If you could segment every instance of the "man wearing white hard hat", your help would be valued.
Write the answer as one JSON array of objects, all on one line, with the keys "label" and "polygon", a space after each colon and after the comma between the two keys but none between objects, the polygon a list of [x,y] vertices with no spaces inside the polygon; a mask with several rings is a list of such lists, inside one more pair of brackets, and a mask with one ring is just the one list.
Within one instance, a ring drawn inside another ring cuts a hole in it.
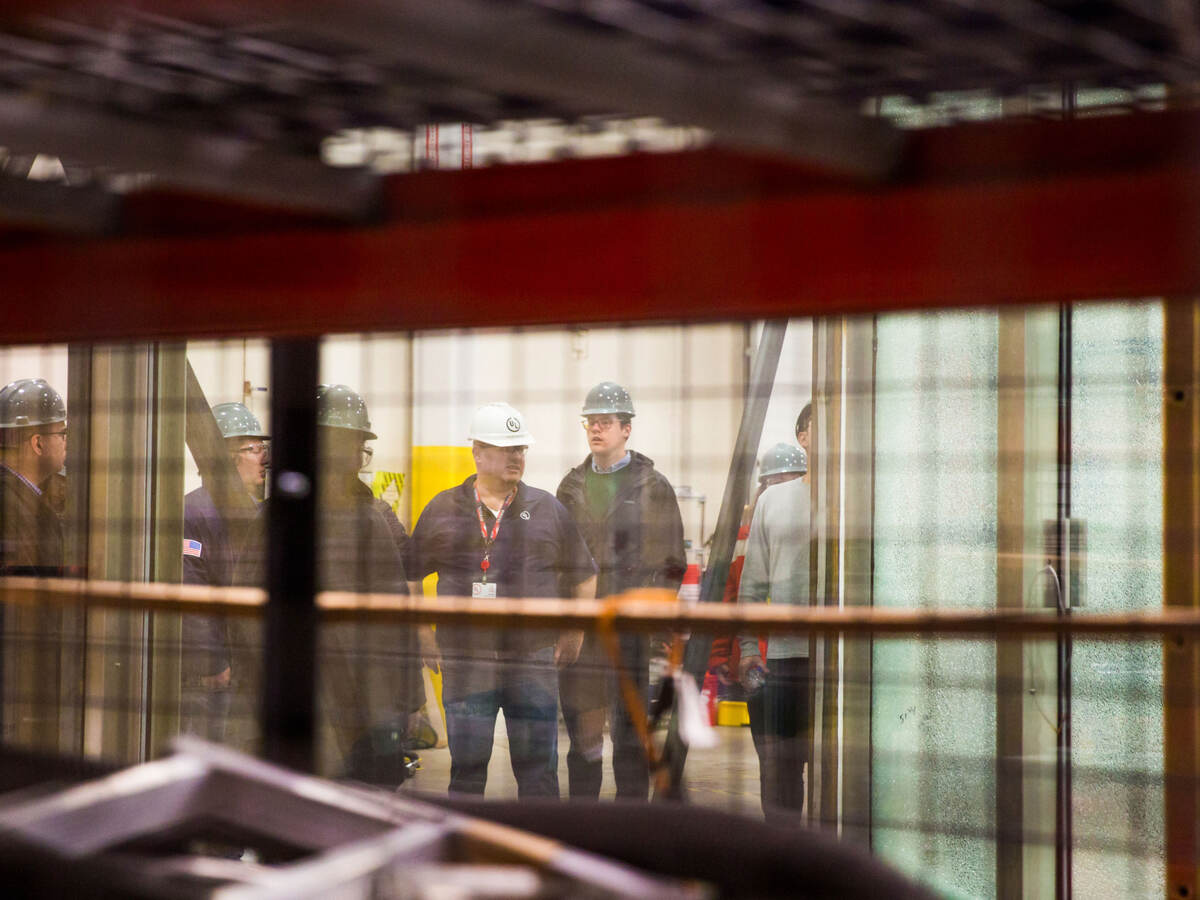
[{"label": "man wearing white hard hat", "polygon": [[[481,598],[560,597],[593,598],[596,586],[596,568],[588,549],[567,511],[552,494],[523,483],[526,452],[533,442],[522,413],[505,403],[490,403],[475,411],[469,431],[476,472],[460,485],[437,494],[423,510],[410,541],[409,578],[420,579],[437,572],[439,595]],[[558,670],[576,661],[584,635],[577,631],[561,633],[545,629],[499,629],[441,625],[435,638],[427,628],[422,633],[425,664],[441,669],[451,763],[451,793],[483,794],[497,714],[503,708],[512,765],[520,797],[559,796],[557,750]],[[413,581],[412,591],[419,592],[419,581]]]}]

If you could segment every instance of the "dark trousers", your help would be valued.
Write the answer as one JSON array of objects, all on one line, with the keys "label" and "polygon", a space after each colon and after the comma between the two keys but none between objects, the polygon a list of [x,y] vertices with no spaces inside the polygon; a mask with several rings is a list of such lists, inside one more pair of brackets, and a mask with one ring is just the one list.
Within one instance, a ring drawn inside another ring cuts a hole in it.
[{"label": "dark trousers", "polygon": [[491,757],[497,714],[503,708],[512,768],[518,787],[518,797],[558,797],[557,715],[558,701],[557,673],[553,661],[553,647],[516,661],[466,664],[495,666],[489,677],[490,687],[462,695],[456,688],[456,681],[480,674],[457,671],[458,666],[447,660],[444,666],[446,699],[445,706],[448,742],[451,756],[450,792],[483,795],[486,785],[488,764]]},{"label": "dark trousers", "polygon": [[[560,688],[564,720],[570,744],[567,759],[570,798],[598,798],[602,782],[603,727],[607,713],[613,749],[613,769],[617,799],[647,801],[649,789],[649,774],[644,749],[623,701],[617,677],[608,658],[601,649],[594,634],[588,634],[579,661],[560,673]],[[649,674],[648,669],[649,648],[647,639],[638,635],[623,635],[621,639],[621,665],[635,684],[644,704],[648,695]]]},{"label": "dark trousers", "polygon": [[751,732],[759,760],[762,808],[768,820],[781,813],[794,815],[802,810],[804,802],[803,769],[808,759],[810,739],[809,689],[810,683],[808,658],[767,659],[768,670],[763,688],[747,699]]},{"label": "dark trousers", "polygon": [[232,696],[231,690],[227,688],[210,688],[202,687],[197,684],[186,684],[181,687],[180,704],[181,732],[198,736],[213,742],[222,742],[225,737],[226,724],[229,714]]}]

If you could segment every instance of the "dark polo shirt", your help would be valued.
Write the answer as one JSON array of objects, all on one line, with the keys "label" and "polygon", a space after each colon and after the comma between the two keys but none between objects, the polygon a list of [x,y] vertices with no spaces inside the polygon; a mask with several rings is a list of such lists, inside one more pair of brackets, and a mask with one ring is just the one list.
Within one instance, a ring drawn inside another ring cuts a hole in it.
[{"label": "dark polo shirt", "polygon": [[[571,597],[576,587],[597,572],[584,540],[566,509],[551,493],[521,483],[504,515],[489,557],[488,582],[496,585],[498,598],[541,597]],[[435,496],[422,512],[410,540],[408,565],[409,577],[416,580],[437,572],[439,595],[471,597],[472,583],[480,580],[484,543],[479,524],[473,474],[466,481]],[[460,651],[467,656],[496,658],[497,654],[520,654],[552,645],[559,633],[546,629],[500,630],[455,626],[438,627],[438,643],[445,655]],[[484,506],[484,523],[490,534],[494,524],[494,516]]]}]

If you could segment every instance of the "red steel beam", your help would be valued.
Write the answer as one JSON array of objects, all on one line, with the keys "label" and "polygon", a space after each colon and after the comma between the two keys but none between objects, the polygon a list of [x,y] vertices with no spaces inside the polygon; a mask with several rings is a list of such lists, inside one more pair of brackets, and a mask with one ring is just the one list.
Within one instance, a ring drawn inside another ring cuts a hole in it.
[{"label": "red steel beam", "polygon": [[1192,157],[1197,119],[1191,114],[948,129],[915,138],[901,177],[887,185],[864,186],[813,174],[779,162],[716,153],[579,162],[398,177],[391,185],[388,216],[376,227],[275,226],[264,231],[27,242],[0,250],[0,273],[8,302],[0,326],[0,343],[19,342],[332,332],[624,321],[749,318],[1200,293],[1200,165]]}]

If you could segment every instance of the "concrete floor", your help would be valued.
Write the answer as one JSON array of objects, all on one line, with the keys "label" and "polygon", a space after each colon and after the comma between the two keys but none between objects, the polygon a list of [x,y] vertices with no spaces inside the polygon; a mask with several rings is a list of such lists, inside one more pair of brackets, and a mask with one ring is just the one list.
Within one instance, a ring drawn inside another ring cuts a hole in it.
[{"label": "concrete floor", "polygon": [[[685,771],[685,782],[688,802],[731,812],[752,815],[760,815],[758,762],[748,727],[717,727],[718,743],[713,749],[689,751]],[[501,713],[498,717],[492,756],[489,765],[486,799],[516,799],[517,791],[509,760],[507,736]],[[401,792],[445,793],[449,782],[450,758],[448,748],[420,750],[422,765],[420,773],[401,788]],[[606,734],[604,757],[604,780],[601,791],[601,799],[612,799],[615,793],[611,765],[611,745]],[[560,720],[559,739],[559,780],[561,796],[567,797],[566,753],[569,744]]]}]

